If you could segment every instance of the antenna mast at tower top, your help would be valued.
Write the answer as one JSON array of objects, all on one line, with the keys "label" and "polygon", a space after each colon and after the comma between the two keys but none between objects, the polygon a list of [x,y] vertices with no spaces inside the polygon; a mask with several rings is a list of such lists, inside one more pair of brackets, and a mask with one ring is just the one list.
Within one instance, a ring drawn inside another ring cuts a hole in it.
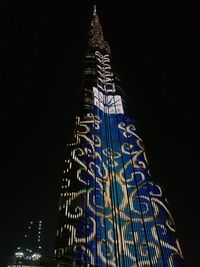
[{"label": "antenna mast at tower top", "polygon": [[94,3],[93,15],[97,15],[96,9],[96,5]]}]

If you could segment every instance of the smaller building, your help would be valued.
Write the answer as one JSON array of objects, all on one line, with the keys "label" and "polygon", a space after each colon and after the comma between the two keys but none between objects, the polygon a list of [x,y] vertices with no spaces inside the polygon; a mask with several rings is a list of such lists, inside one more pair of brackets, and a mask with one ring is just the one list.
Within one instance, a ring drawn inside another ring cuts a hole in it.
[{"label": "smaller building", "polygon": [[19,267],[24,266],[22,267],[35,266],[41,266],[40,262],[42,257],[41,254],[35,252],[31,250],[27,249],[24,250],[19,247],[18,247],[16,252],[15,252],[13,256],[10,260],[8,264],[8,267],[12,267],[14,266]]},{"label": "smaller building", "polygon": [[42,234],[42,221],[40,220],[38,221],[30,221],[27,226],[25,230],[25,233],[19,245],[8,262],[7,267],[51,267],[56,266],[54,261],[54,257],[48,257],[43,255],[42,248],[41,238]]},{"label": "smaller building", "polygon": [[7,267],[55,267],[56,265],[56,264],[53,257],[42,256],[42,255],[29,250],[25,251],[18,249],[18,250],[14,255],[9,261],[7,265]]}]

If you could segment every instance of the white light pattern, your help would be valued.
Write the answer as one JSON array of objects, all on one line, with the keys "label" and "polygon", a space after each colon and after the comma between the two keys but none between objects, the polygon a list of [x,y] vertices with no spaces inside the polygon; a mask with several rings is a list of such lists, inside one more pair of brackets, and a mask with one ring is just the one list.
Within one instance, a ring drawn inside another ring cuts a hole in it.
[{"label": "white light pattern", "polygon": [[23,258],[24,257],[24,253],[22,252],[16,252],[15,255],[17,258]]},{"label": "white light pattern", "polygon": [[32,260],[39,260],[41,257],[42,256],[38,253],[34,253],[32,256]]},{"label": "white light pattern", "polygon": [[94,105],[98,107],[100,109],[106,113],[111,114],[124,114],[124,113],[121,96],[119,95],[106,95],[101,92],[95,87],[93,87],[94,99]]}]

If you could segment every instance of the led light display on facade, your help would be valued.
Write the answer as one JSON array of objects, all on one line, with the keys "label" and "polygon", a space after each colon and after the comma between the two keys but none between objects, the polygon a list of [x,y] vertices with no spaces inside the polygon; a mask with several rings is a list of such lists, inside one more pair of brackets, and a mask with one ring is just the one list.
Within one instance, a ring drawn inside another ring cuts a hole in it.
[{"label": "led light display on facade", "polygon": [[150,266],[161,267],[184,266],[183,258],[175,232],[174,222],[164,198],[162,189],[153,182],[149,169],[142,140],[137,134],[134,120],[130,119],[124,108],[124,102],[112,71],[110,53],[107,43],[103,40],[101,27],[96,12],[93,17],[91,30],[89,58],[93,60],[91,64],[96,74],[91,78],[92,82],[83,89],[84,95],[87,91],[87,101],[76,121],[75,142],[69,147],[71,148],[64,173],[59,208],[59,225],[57,233],[56,253],[57,257],[63,260],[69,258],[78,266],[82,264],[88,264],[88,266],[125,266],[130,267]]}]

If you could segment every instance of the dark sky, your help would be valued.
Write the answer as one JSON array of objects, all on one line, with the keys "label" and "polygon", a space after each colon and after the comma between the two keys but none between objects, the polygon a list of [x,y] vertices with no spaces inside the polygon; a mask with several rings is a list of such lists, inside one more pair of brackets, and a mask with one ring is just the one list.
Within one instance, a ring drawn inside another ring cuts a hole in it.
[{"label": "dark sky", "polygon": [[[85,0],[69,1],[50,1],[44,0],[14,1],[0,2],[0,94],[1,126],[0,134],[1,162],[1,200],[0,266],[4,267],[8,258],[20,243],[26,225],[30,219],[42,219],[44,223],[44,231],[46,252],[52,252],[56,226],[60,175],[64,166],[65,148],[72,135],[76,103],[77,91],[80,86],[84,63],[84,56],[87,46],[87,34],[90,23],[92,8],[92,1]],[[123,88],[126,92],[130,115],[136,119],[145,145],[150,165],[150,169],[155,181],[161,183],[165,189],[176,224],[178,234],[182,249],[189,267],[199,266],[200,259],[199,248],[199,196],[198,188],[200,163],[198,146],[199,136],[197,129],[199,122],[199,77],[200,64],[199,47],[198,8],[193,0],[188,2],[180,0],[149,1],[99,0],[98,10],[106,38],[111,45],[114,69],[121,75]]]}]

